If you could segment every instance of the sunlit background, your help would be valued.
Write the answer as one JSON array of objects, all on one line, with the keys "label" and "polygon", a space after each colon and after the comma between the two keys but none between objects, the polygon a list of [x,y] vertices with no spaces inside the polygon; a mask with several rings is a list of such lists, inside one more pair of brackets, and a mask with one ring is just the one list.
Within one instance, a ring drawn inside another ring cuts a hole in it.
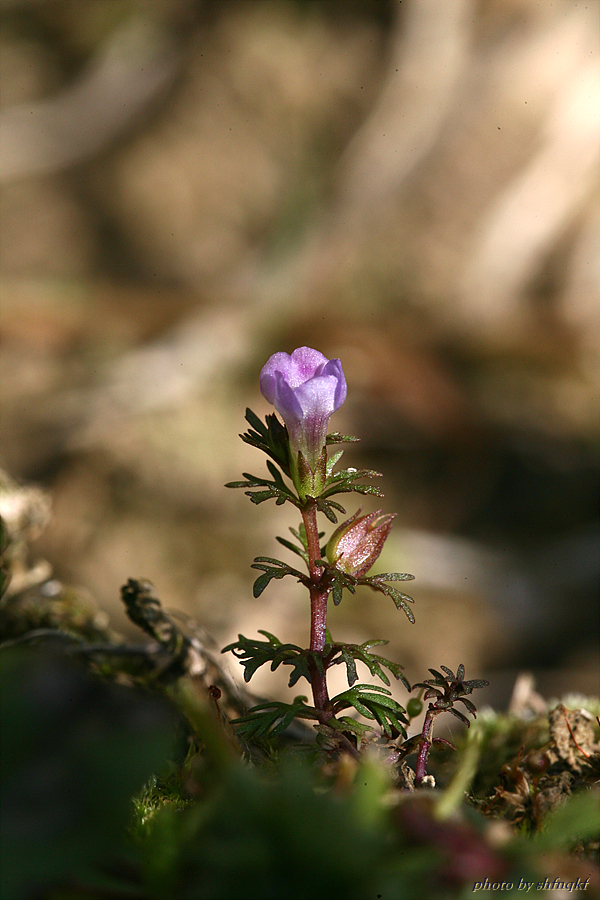
[{"label": "sunlit background", "polygon": [[[330,626],[339,640],[389,639],[388,656],[404,664],[409,682],[423,680],[428,666],[466,664],[467,677],[489,677],[488,702],[506,704],[516,672],[531,670],[545,695],[597,690],[597,646],[600,335],[600,81],[598,0],[100,0],[4,0],[1,7],[2,353],[2,467],[17,479],[42,485],[53,496],[53,517],[35,547],[61,581],[85,588],[121,632],[134,633],[120,606],[119,589],[129,576],[150,578],[166,606],[189,615],[221,644],[261,628],[298,643],[308,642],[307,597],[292,580],[272,584],[258,601],[252,598],[253,556],[287,556],[273,538],[299,523],[291,507],[252,506],[242,492],[222,487],[245,472],[264,474],[264,457],[238,439],[247,405],[261,416],[270,410],[258,391],[258,373],[270,354],[306,344],[343,361],[349,398],[330,426],[362,438],[344,460],[381,471],[385,499],[363,507],[399,513],[379,569],[414,573],[415,626],[379,594],[348,597],[331,613]],[[272,694],[286,685],[268,675],[254,689]]]}]

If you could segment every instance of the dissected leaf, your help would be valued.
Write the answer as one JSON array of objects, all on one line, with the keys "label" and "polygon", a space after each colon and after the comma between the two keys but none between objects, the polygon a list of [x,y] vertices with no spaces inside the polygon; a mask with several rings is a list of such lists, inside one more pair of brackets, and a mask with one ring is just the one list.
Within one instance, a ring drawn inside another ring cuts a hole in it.
[{"label": "dissected leaf", "polygon": [[413,598],[399,591],[395,588],[385,583],[387,581],[400,581],[413,580],[415,577],[407,573],[386,573],[373,576],[368,576],[358,579],[358,584],[366,585],[372,589],[392,598],[397,608],[404,611],[411,624],[414,624],[415,618],[413,613],[408,604],[414,602]]},{"label": "dissected leaf", "polygon": [[382,667],[387,668],[397,680],[401,680],[408,691],[410,691],[410,685],[401,672],[402,666],[370,652],[370,647],[388,643],[379,639],[368,641],[360,645],[354,644],[331,644],[329,653],[339,654],[337,658],[333,656],[330,664],[346,664],[348,683],[351,688],[358,678],[356,667],[356,661],[360,661],[368,667],[371,674],[380,678],[388,687],[390,682]]},{"label": "dissected leaf", "polygon": [[326,442],[328,444],[346,443],[350,443],[359,442],[360,438],[353,436],[340,434],[339,432],[333,432],[327,435]]},{"label": "dissected leaf", "polygon": [[340,710],[350,706],[366,718],[377,721],[387,737],[392,737],[394,730],[406,737],[404,726],[409,723],[404,708],[395,701],[387,689],[374,685],[359,684],[338,695],[331,701],[332,707],[336,713]]},{"label": "dissected leaf", "polygon": [[263,571],[262,575],[258,576],[253,586],[253,594],[255,598],[259,597],[272,579],[280,579],[288,575],[295,577],[301,582],[305,584],[309,584],[308,577],[294,568],[279,560],[269,557],[256,557],[251,567]]},{"label": "dissected leaf", "polygon": [[306,697],[300,696],[295,698],[292,705],[277,701],[270,701],[256,706],[249,710],[247,714],[231,721],[231,724],[235,726],[238,734],[248,740],[259,740],[268,737],[274,737],[284,732],[295,718],[318,719],[318,714],[314,707],[306,706]]}]

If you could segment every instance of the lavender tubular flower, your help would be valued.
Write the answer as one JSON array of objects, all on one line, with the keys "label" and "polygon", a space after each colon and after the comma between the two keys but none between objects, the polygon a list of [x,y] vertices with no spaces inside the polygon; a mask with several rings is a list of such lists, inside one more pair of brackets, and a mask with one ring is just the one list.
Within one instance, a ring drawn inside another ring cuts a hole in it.
[{"label": "lavender tubular flower", "polygon": [[302,346],[290,354],[279,352],[270,357],[260,373],[260,388],[263,395],[275,408],[282,418],[287,428],[290,442],[290,456],[291,470],[294,483],[302,497],[318,495],[323,486],[326,438],[330,416],[342,405],[346,397],[346,382],[340,360],[329,360],[317,350]]},{"label": "lavender tubular flower", "polygon": [[359,578],[366,574],[379,557],[392,526],[392,522],[395,514],[382,515],[380,510],[365,516],[360,516],[360,507],[356,514],[337,528],[329,540],[326,550],[328,561],[342,571],[355,577]]}]

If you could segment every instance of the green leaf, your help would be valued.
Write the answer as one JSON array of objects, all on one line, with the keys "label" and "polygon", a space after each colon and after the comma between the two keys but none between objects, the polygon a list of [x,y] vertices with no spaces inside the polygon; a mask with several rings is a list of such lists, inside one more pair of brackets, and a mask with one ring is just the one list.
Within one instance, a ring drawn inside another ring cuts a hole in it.
[{"label": "green leaf", "polygon": [[318,712],[312,707],[306,706],[306,697],[300,696],[295,698],[292,705],[277,701],[270,701],[256,706],[249,710],[247,714],[231,721],[231,724],[235,726],[238,734],[248,740],[258,740],[279,735],[288,728],[294,718],[318,719]]},{"label": "green leaf", "polygon": [[357,479],[381,477],[381,473],[374,470],[349,468],[329,475],[326,481],[325,489],[321,495],[322,499],[337,493],[348,492],[355,492],[363,494],[371,494],[377,496],[383,496],[382,490],[374,486],[358,484],[353,484]]},{"label": "green leaf", "polygon": [[[292,502],[295,506],[300,507],[301,503],[292,491],[287,487],[278,472],[278,479],[275,481],[254,476],[249,473],[243,473],[245,481],[228,482],[225,486],[231,488],[264,488],[264,490],[252,491],[246,491],[246,495],[249,496],[253,503],[258,504],[270,499],[276,499],[277,505],[281,505],[287,501]],[[276,472],[275,467],[272,468]]]},{"label": "green leaf", "polygon": [[376,470],[362,469],[357,469],[353,467],[351,467],[339,471],[333,475],[329,481],[333,484],[343,481],[351,481],[363,478],[369,478],[382,477],[382,473],[377,472]]},{"label": "green leaf", "polygon": [[326,474],[328,478],[331,475],[335,466],[342,456],[344,451],[340,450],[332,454],[327,463],[326,470]]},{"label": "green leaf", "polygon": [[543,851],[571,848],[577,842],[593,839],[600,833],[600,797],[598,791],[591,790],[579,793],[573,796],[564,804],[555,809],[549,816],[544,824],[542,832],[535,838],[536,845]]},{"label": "green leaf", "polygon": [[306,658],[302,656],[298,656],[295,660],[286,660],[286,663],[294,665],[294,668],[290,675],[288,682],[288,687],[294,687],[301,677],[304,677],[310,684],[311,678]]},{"label": "green leaf", "polygon": [[358,680],[358,675],[354,658],[347,645],[341,648],[341,658],[346,666],[348,683],[350,687]]},{"label": "green leaf", "polygon": [[308,577],[294,568],[279,560],[268,557],[256,557],[250,568],[262,570],[263,574],[259,576],[254,583],[253,590],[254,597],[258,598],[272,579],[281,579],[287,575],[291,575],[306,585],[310,584]]},{"label": "green leaf", "polygon": [[380,573],[374,576],[371,576],[372,578],[384,581],[407,581],[414,580],[415,576],[411,574],[405,573]]},{"label": "green leaf", "polygon": [[360,684],[353,687],[332,699],[331,704],[336,713],[340,710],[349,706],[353,707],[364,717],[378,722],[387,737],[391,737],[394,729],[406,737],[404,726],[408,721],[404,708],[393,699],[387,689],[372,685]]},{"label": "green leaf", "polygon": [[[303,523],[300,523],[298,531],[291,526],[289,530],[298,542],[299,546],[284,538],[277,535],[276,540],[288,549],[301,557],[308,567],[308,543],[306,535],[306,531]],[[318,536],[320,540],[325,532],[319,532]]]},{"label": "green leaf", "polygon": [[291,488],[286,485],[282,475],[291,478],[288,454],[289,439],[286,427],[282,425],[274,414],[266,415],[265,424],[250,410],[246,409],[246,419],[253,428],[240,436],[243,441],[266,453],[271,459],[267,460],[267,467],[273,480],[266,479],[244,473],[245,482],[237,481],[226,483],[227,488],[264,488],[257,491],[246,491],[252,502],[258,504],[274,498],[277,505],[283,505],[287,500],[299,508],[303,505]]},{"label": "green leaf", "polygon": [[325,515],[333,524],[337,524],[337,517],[334,512],[334,509],[345,515],[345,509],[339,503],[323,499],[323,495],[322,495],[316,499],[316,508]]},{"label": "green leaf", "polygon": [[284,651],[291,654],[295,651],[302,652],[300,648],[290,644],[284,645],[273,635],[265,631],[261,631],[269,640],[263,641],[247,638],[241,634],[238,635],[238,641],[230,644],[223,648],[222,653],[231,651],[244,667],[244,680],[248,682],[259,667],[274,660],[280,654]]},{"label": "green leaf", "polygon": [[333,658],[332,664],[338,664],[343,662],[346,666],[349,686],[352,686],[357,679],[355,660],[364,663],[369,669],[370,673],[381,679],[388,687],[390,682],[382,667],[387,668],[397,680],[401,680],[406,689],[410,692],[410,686],[407,680],[401,672],[402,665],[392,662],[378,655],[370,653],[370,647],[388,643],[383,640],[371,640],[360,645],[352,644],[332,644],[332,650],[339,650],[339,658]]},{"label": "green leaf", "polygon": [[400,581],[411,580],[415,577],[404,573],[386,573],[373,576],[368,576],[358,579],[358,584],[365,585],[376,591],[380,592],[387,596],[391,597],[397,608],[403,610],[411,623],[414,624],[415,618],[408,604],[414,602],[413,598],[384,583],[386,581]]},{"label": "green leaf", "polygon": [[327,570],[331,586],[334,605],[338,606],[341,601],[344,589],[348,589],[350,593],[355,594],[356,592],[355,586],[357,581],[353,576],[342,572],[335,567],[330,565],[326,560],[319,560],[317,563]]},{"label": "green leaf", "polygon": [[266,415],[265,424],[248,407],[245,418],[254,429],[239,436],[245,442],[264,452],[273,459],[286,475],[290,476],[288,453],[289,440],[286,427],[280,423],[275,414]]},{"label": "green leaf", "polygon": [[290,541],[286,539],[276,535],[276,540],[282,545],[299,556],[308,564],[308,555],[306,551],[301,549]]},{"label": "green leaf", "polygon": [[272,577],[277,577],[268,573],[264,573],[256,579],[253,585],[253,595],[256,599],[260,596],[269,583]]},{"label": "green leaf", "polygon": [[251,492],[247,492],[247,494],[250,498],[252,502],[258,505],[259,504],[267,500],[276,498],[279,499],[280,493],[279,491],[271,488],[264,491]]},{"label": "green leaf", "polygon": [[374,496],[380,498],[385,496],[383,492],[379,487],[369,485],[357,484],[359,485],[354,485],[345,489],[346,490],[358,493],[363,495],[367,495]]},{"label": "green leaf", "polygon": [[[443,675],[438,671],[432,668],[430,668],[427,670],[433,674],[436,681],[438,683],[445,686],[447,682],[447,680],[444,675]],[[454,675],[450,672],[451,679],[454,680]]]},{"label": "green leaf", "polygon": [[[297,531],[291,527],[289,529],[293,535],[297,538],[299,542],[305,550],[308,550],[308,542],[305,525],[301,522]],[[319,537],[321,537],[323,533],[319,533]]]},{"label": "green leaf", "polygon": [[327,435],[326,442],[328,444],[346,443],[350,443],[359,442],[360,438],[353,436],[347,435],[343,435],[338,432],[334,432]]},{"label": "green leaf", "polygon": [[332,591],[332,598],[335,606],[339,605],[342,599],[343,593],[343,585],[337,580],[333,582]]},{"label": "green leaf", "polygon": [[[446,711],[453,715],[466,725],[468,729],[471,724],[470,720],[467,717],[457,710],[449,706]],[[437,707],[441,707],[441,703],[437,703]]]},{"label": "green leaf", "polygon": [[282,642],[273,634],[263,629],[258,629],[259,633],[265,635],[268,639],[271,645],[277,647],[282,646]]},{"label": "green leaf", "polygon": [[410,686],[400,671],[402,667],[380,656],[370,653],[370,647],[388,642],[381,640],[372,640],[360,645],[343,643],[334,643],[330,641],[326,647],[326,652],[329,658],[329,665],[346,664],[348,683],[351,688],[358,678],[355,661],[363,662],[372,674],[380,678],[388,686],[390,682],[382,668],[384,666],[390,670],[396,679],[401,679],[410,692]]},{"label": "green leaf", "polygon": [[269,460],[267,460],[266,464],[269,471],[273,477],[274,484],[283,491],[291,495],[292,493],[285,483],[280,472],[274,464]]},{"label": "green leaf", "polygon": [[294,686],[302,676],[311,682],[311,662],[322,676],[324,669],[322,655],[310,650],[305,650],[294,644],[289,643],[283,644],[277,637],[266,631],[260,629],[260,633],[266,636],[268,640],[264,641],[245,638],[242,634],[238,635],[238,641],[230,644],[223,648],[222,652],[232,651],[244,667],[244,679],[247,683],[259,667],[270,662],[270,668],[274,672],[281,664],[293,667],[288,683],[290,687]]},{"label": "green leaf", "polygon": [[357,721],[348,716],[342,716],[330,719],[327,726],[336,730],[350,731],[360,737],[372,730],[371,726]]}]

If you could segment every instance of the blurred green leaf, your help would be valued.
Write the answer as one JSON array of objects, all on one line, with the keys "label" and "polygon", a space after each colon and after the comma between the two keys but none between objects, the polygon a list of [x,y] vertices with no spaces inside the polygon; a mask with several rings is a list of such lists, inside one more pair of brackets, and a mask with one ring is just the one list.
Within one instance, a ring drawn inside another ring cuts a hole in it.
[{"label": "blurred green leaf", "polygon": [[2,862],[0,869],[0,896],[12,900],[29,900],[53,884],[96,880],[127,852],[125,837],[131,814],[133,796],[155,770],[160,769],[174,749],[175,721],[171,711],[164,703],[125,687],[106,683],[59,657],[27,649],[0,652],[1,751],[3,770],[1,794]]},{"label": "blurred green leaf", "polygon": [[376,899],[370,887],[379,860],[386,851],[385,833],[379,819],[368,821],[362,803],[356,803],[351,796],[325,791],[319,774],[294,758],[270,772],[239,767],[221,784],[203,806],[179,811],[168,809],[159,811],[153,820],[144,855],[145,880],[154,896],[191,900],[286,900]]},{"label": "blurred green leaf", "polygon": [[534,839],[535,845],[539,850],[546,850],[569,849],[575,844],[580,841],[592,840],[600,835],[600,792],[596,790],[585,790],[573,796],[565,803],[550,814],[544,824],[543,829]]}]

